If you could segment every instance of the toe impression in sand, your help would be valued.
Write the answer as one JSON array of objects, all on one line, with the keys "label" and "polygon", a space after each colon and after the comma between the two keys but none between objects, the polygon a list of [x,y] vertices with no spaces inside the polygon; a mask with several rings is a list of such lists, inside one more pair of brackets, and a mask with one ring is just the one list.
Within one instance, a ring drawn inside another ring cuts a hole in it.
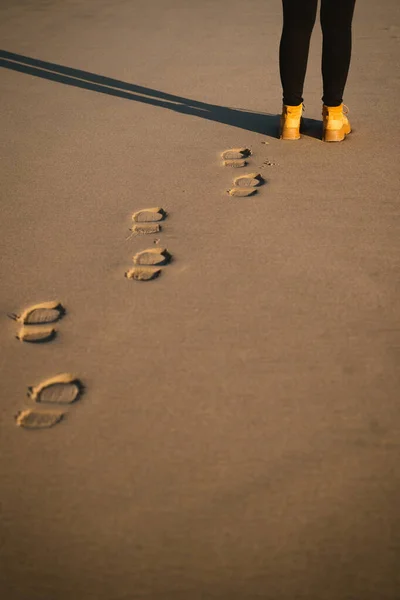
[{"label": "toe impression in sand", "polygon": [[19,412],[16,416],[16,422],[17,426],[29,429],[42,429],[51,427],[61,421],[65,413],[58,411],[41,411],[34,409],[28,409]]},{"label": "toe impression in sand", "polygon": [[23,326],[18,333],[16,337],[21,341],[25,342],[34,343],[44,343],[53,340],[56,336],[56,330],[51,327],[34,327],[36,326],[27,327]]},{"label": "toe impression in sand", "polygon": [[263,184],[264,180],[262,176],[258,173],[249,173],[251,174],[242,175],[234,179],[234,186],[241,188],[248,188],[257,187]]},{"label": "toe impression in sand", "polygon": [[153,265],[164,265],[171,261],[172,257],[168,251],[164,248],[151,248],[140,252],[136,254],[133,258],[133,263],[136,265],[142,265],[146,266]]},{"label": "toe impression in sand", "polygon": [[127,279],[131,279],[139,281],[149,281],[155,279],[159,276],[161,272],[160,268],[151,267],[147,267],[143,266],[144,267],[134,267],[130,269],[124,274]]},{"label": "toe impression in sand", "polygon": [[32,400],[38,403],[70,404],[78,400],[83,390],[83,385],[76,377],[68,373],[64,373],[48,379],[36,386],[28,388],[28,394]]},{"label": "toe impression in sand", "polygon": [[153,208],[143,209],[134,213],[132,216],[132,220],[137,223],[152,223],[164,220],[167,215],[166,211],[163,208],[157,207]]},{"label": "toe impression in sand", "polygon": [[247,197],[255,195],[257,193],[257,189],[256,188],[246,187],[236,187],[229,190],[228,189],[228,194],[233,197]]},{"label": "toe impression in sand", "polygon": [[41,325],[56,322],[64,316],[66,311],[60,302],[44,302],[30,307],[21,313],[21,315],[11,314],[10,317],[24,325]]}]

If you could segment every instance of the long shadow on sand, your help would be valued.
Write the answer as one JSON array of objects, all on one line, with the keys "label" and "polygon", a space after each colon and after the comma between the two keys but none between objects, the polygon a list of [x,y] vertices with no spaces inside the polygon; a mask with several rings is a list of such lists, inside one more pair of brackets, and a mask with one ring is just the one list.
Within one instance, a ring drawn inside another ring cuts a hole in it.
[{"label": "long shadow on sand", "polygon": [[[35,76],[55,82],[82,88],[88,90],[159,107],[221,123],[272,137],[277,137],[278,129],[279,115],[260,113],[206,103],[174,95],[96,74],[28,57],[3,50],[0,50],[0,66],[19,72]],[[318,127],[318,122],[311,119],[305,120],[308,135],[313,137]]]}]

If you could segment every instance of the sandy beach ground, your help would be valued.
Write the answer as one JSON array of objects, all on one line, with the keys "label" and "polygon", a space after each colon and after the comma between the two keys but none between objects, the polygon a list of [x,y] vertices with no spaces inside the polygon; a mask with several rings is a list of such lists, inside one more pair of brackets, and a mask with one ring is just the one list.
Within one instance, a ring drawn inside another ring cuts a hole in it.
[{"label": "sandy beach ground", "polygon": [[[346,95],[354,132],[343,144],[324,144],[318,139],[321,115],[320,30],[314,33],[305,92],[307,131],[301,141],[285,143],[275,138],[281,95],[277,61],[282,11],[279,0],[147,0],[26,0],[0,3],[2,84],[1,245],[1,503],[0,588],[6,600],[254,600],[395,600],[400,585],[399,436],[399,315],[399,64],[400,8],[398,0],[358,1],[354,24],[354,54]],[[16,426],[15,414],[36,404],[26,396],[27,388],[64,371],[76,375],[85,387],[80,400],[62,408],[68,415],[54,428],[30,431]],[[59,300],[67,310],[53,341],[36,345],[16,340],[20,325],[7,317],[37,303]],[[167,248],[173,257],[156,281],[140,282],[124,278],[135,254],[150,247]],[[168,214],[158,235],[131,236],[132,212],[149,207],[163,207]],[[226,194],[236,175],[259,171],[267,182],[250,198],[235,198]],[[222,166],[222,150],[244,146],[253,152],[243,170]]]}]

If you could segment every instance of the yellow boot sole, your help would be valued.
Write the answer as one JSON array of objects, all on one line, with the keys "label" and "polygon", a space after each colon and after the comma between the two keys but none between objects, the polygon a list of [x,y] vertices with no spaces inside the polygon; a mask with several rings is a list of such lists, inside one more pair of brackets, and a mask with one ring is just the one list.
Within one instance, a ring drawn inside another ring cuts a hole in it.
[{"label": "yellow boot sole", "polygon": [[344,140],[346,136],[347,135],[351,132],[351,128],[348,126],[344,126],[339,130],[331,130],[325,129],[323,132],[323,136],[322,138],[324,142],[339,142]]},{"label": "yellow boot sole", "polygon": [[296,128],[286,128],[282,130],[280,135],[280,139],[285,140],[297,140],[301,138],[300,131]]},{"label": "yellow boot sole", "polygon": [[301,138],[301,133],[300,133],[302,125],[303,125],[303,119],[301,116],[299,127],[285,127],[284,124],[284,119],[281,119],[280,125],[280,129],[279,138],[282,140],[297,140]]}]

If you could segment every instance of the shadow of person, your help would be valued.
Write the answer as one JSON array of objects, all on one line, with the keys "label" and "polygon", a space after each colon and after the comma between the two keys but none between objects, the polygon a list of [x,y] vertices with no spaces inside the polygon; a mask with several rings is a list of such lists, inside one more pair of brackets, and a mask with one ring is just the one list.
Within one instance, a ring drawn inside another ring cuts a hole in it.
[{"label": "shadow of person", "polygon": [[213,121],[271,137],[278,137],[279,115],[265,113],[261,113],[235,108],[226,107],[202,102],[170,94],[160,91],[96,74],[32,58],[6,51],[0,49],[0,66],[19,72],[35,76],[52,81],[81,88],[88,90],[159,107]]}]

